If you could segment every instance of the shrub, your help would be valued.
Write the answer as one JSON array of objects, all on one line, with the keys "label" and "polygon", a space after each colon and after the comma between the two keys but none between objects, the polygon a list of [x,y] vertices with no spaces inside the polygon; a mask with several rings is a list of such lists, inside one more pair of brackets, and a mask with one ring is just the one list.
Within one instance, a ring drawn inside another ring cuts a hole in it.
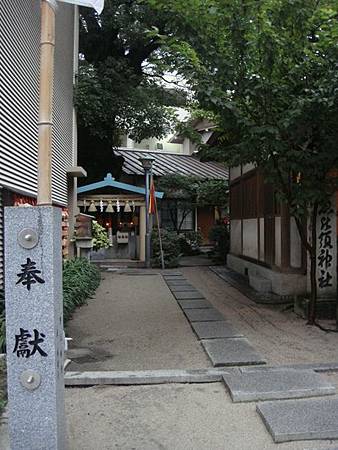
[{"label": "shrub", "polygon": [[93,221],[92,224],[93,247],[93,250],[97,251],[103,248],[109,248],[110,244],[109,238],[105,228],[98,223],[97,221]]},{"label": "shrub", "polygon": [[[180,238],[176,232],[172,232],[162,229],[161,228],[162,248],[163,248],[165,267],[170,268],[177,267],[179,263],[179,258],[181,253],[180,248]],[[152,267],[161,267],[160,243],[159,241],[158,230],[153,230],[151,238],[152,238]]]},{"label": "shrub", "polygon": [[210,229],[209,236],[210,241],[214,242],[214,249],[215,259],[220,262],[225,263],[226,261],[226,257],[229,251],[230,247],[230,235],[228,229],[225,225],[216,225]]},{"label": "shrub", "polygon": [[187,232],[181,233],[179,236],[180,250],[182,254],[187,255],[191,255],[198,254],[200,251],[200,245],[202,244],[203,240],[202,234],[199,232],[193,231],[189,231]]},{"label": "shrub", "polygon": [[70,260],[64,262],[63,271],[63,289],[64,323],[68,321],[76,307],[84,304],[87,298],[89,298],[95,291],[99,285],[100,281],[100,273],[97,267],[90,263],[87,259],[81,258],[78,258]]}]

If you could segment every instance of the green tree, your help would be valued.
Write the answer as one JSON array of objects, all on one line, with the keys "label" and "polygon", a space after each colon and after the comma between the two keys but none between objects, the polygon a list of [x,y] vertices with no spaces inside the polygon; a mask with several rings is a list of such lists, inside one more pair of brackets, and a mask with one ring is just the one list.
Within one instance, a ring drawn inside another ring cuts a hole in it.
[{"label": "green tree", "polygon": [[169,174],[160,178],[157,184],[157,190],[164,192],[168,210],[171,220],[173,229],[179,234],[182,228],[184,221],[190,213],[194,211],[197,205],[198,189],[201,181],[198,177],[185,176],[178,174]]},{"label": "green tree", "polygon": [[[185,91],[173,83],[164,83],[166,66],[161,63],[162,36],[170,32],[170,21],[167,14],[155,10],[145,2],[133,0],[106,0],[103,12],[99,17],[93,9],[81,8],[80,33],[80,58],[75,97],[78,115],[79,133],[80,163],[93,165],[96,170],[94,177],[102,177],[107,171],[107,166],[117,165],[112,155],[112,149],[120,144],[122,135],[128,134],[131,138],[139,142],[143,139],[154,137],[160,138],[171,129],[176,120],[175,107],[185,105]],[[91,157],[94,148],[98,158],[94,161]]]},{"label": "green tree", "polygon": [[[220,213],[220,209],[226,207],[228,203],[228,189],[227,182],[223,180],[206,179],[202,179],[198,177],[186,176],[178,174],[169,174],[160,178],[156,189],[165,192],[165,199],[168,200],[167,205],[174,230],[179,234],[185,219],[190,213],[195,211],[196,207],[205,206],[214,206],[218,208]],[[180,211],[179,221],[178,219],[178,211]]]},{"label": "green tree", "polygon": [[[287,204],[291,214],[295,219],[302,243],[308,254],[311,264],[311,297],[308,323],[315,323],[317,288],[315,273],[316,261],[316,223],[319,206],[326,204],[335,187],[335,180],[327,175],[330,171],[338,166],[338,74],[337,68],[338,54],[338,6],[336,0],[270,0],[254,1],[232,0],[189,0],[184,4],[180,0],[150,1],[161,9],[171,9],[185,19],[186,26],[177,37],[186,44],[180,48],[189,48],[180,59],[187,62],[180,65],[195,94],[200,107],[213,113],[220,135],[219,159],[223,159],[232,165],[253,163],[262,169],[266,180],[272,183],[279,199]],[[305,222],[309,222],[309,233],[304,226]]]}]

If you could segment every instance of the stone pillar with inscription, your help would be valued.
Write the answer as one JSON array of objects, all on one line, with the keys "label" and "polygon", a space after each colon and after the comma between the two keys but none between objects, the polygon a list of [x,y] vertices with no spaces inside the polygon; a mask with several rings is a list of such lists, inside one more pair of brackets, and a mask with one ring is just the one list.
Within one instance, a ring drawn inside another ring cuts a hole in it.
[{"label": "stone pillar with inscription", "polygon": [[62,291],[61,209],[51,206],[5,208],[5,281],[8,393],[10,445],[12,450],[63,450],[65,446],[64,377],[63,369],[64,347]]},{"label": "stone pillar with inscription", "polygon": [[317,275],[318,297],[320,299],[336,299],[337,295],[337,247],[336,224],[336,208],[334,198],[325,205],[322,205],[318,212],[317,227]]}]

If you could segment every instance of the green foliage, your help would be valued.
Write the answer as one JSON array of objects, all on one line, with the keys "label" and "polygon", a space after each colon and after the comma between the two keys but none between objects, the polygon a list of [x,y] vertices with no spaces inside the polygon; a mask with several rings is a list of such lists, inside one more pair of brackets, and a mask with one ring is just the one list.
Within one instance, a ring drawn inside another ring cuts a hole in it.
[{"label": "green foliage", "polygon": [[[168,202],[169,212],[173,219],[173,228],[179,233],[186,216],[198,206],[209,206],[226,207],[228,200],[228,186],[226,180],[214,180],[202,179],[198,177],[186,176],[178,174],[169,174],[160,178],[156,189],[165,192],[165,199],[173,200]],[[181,222],[177,224],[177,210],[181,210]]]},{"label": "green foliage", "polygon": [[121,135],[128,133],[130,137],[138,141],[151,137],[160,138],[168,132],[176,122],[176,116],[172,108],[184,105],[186,101],[184,89],[164,81],[166,69],[161,53],[168,34],[172,32],[172,28],[168,13],[164,13],[142,1],[116,0],[106,0],[103,12],[99,18],[93,9],[81,8],[80,47],[80,65],[75,98],[78,111],[80,130],[87,128],[93,134],[109,143],[108,147],[101,147],[106,150],[119,145]]},{"label": "green foliage", "polygon": [[228,228],[224,225],[216,225],[210,229],[209,236],[210,241],[214,243],[214,253],[215,259],[223,263],[223,265],[226,261],[226,256],[230,249],[230,236]]},{"label": "green foliage", "polygon": [[93,249],[96,251],[103,248],[109,248],[110,244],[109,238],[105,228],[102,226],[96,221],[92,221],[92,227],[93,245]]},{"label": "green foliage", "polygon": [[[179,237],[176,233],[161,229],[162,247],[163,248],[165,267],[170,268],[177,267],[179,263],[180,251],[180,241]],[[152,240],[152,267],[161,267],[160,243],[159,239],[158,230],[153,230],[151,238]]]},{"label": "green foliage", "polygon": [[216,206],[221,208],[225,208],[228,203],[228,184],[226,180],[215,180],[207,180],[199,184],[197,193],[198,197],[198,206]]},{"label": "green foliage", "polygon": [[[303,246],[309,254],[312,264],[316,263],[316,248],[313,243],[318,206],[326,204],[328,198],[336,188],[336,180],[328,176],[329,171],[338,167],[338,88],[338,73],[337,69],[338,53],[338,4],[336,0],[266,0],[249,2],[241,0],[188,0],[184,3],[180,0],[149,0],[152,5],[163,11],[171,10],[186,26],[179,29],[176,39],[185,42],[180,48],[189,47],[181,56],[179,70],[185,74],[200,108],[211,112],[220,134],[219,160],[225,160],[230,167],[252,162],[262,170],[266,180],[272,183],[278,198],[286,203],[295,219]],[[313,317],[308,322],[314,323],[316,284],[313,269],[311,279]],[[309,235],[304,231],[303,222],[310,218]]]},{"label": "green foliage", "polygon": [[70,260],[64,262],[63,271],[63,293],[64,315],[64,324],[68,321],[76,307],[83,305],[86,301],[96,290],[100,283],[100,273],[97,267],[89,262],[87,259],[78,258]]},{"label": "green foliage", "polygon": [[202,234],[198,231],[187,231],[189,232],[180,233],[179,236],[180,252],[184,255],[189,255],[187,256],[198,254],[200,251],[200,246],[203,242],[203,238]]},{"label": "green foliage", "polygon": [[7,397],[6,378],[7,380],[6,373],[6,369],[5,360],[0,360],[0,417],[6,405],[7,401]]}]

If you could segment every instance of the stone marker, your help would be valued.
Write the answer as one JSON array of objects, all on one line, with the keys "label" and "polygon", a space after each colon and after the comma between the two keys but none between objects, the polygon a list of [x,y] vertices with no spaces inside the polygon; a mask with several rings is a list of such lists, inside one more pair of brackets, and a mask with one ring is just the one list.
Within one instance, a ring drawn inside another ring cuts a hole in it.
[{"label": "stone marker", "polygon": [[205,299],[205,298],[199,291],[195,290],[190,290],[192,291],[182,292],[173,292],[173,294],[177,300],[181,300],[188,299],[190,300],[195,299]]},{"label": "stone marker", "polygon": [[319,439],[338,439],[338,398],[324,399],[290,400],[284,401],[284,400],[260,403],[257,406],[257,410],[275,442],[283,442],[300,440]]},{"label": "stone marker", "polygon": [[40,207],[17,207],[5,208],[5,261],[6,325],[9,426],[11,450],[60,450],[65,448],[64,376],[63,370],[64,348],[62,295],[61,214],[61,209],[47,206]]},{"label": "stone marker", "polygon": [[280,370],[254,372],[250,373],[228,374],[224,376],[225,383],[228,388],[233,401],[238,402],[265,400],[298,398],[330,395],[335,393],[335,387],[326,381],[318,374],[313,371],[309,370],[279,369]]},{"label": "stone marker", "polygon": [[233,366],[257,364],[265,364],[266,361],[258,354],[245,338],[225,338],[223,339],[202,340],[201,343],[205,349],[214,366],[214,367],[225,366]]},{"label": "stone marker", "polygon": [[190,309],[205,309],[212,308],[212,306],[208,301],[204,300],[179,300],[178,302],[181,307],[183,310]]},{"label": "stone marker", "polygon": [[200,339],[230,338],[243,337],[243,335],[233,328],[232,325],[225,321],[215,321],[213,322],[194,322],[191,324],[195,332]]},{"label": "stone marker", "polygon": [[336,243],[337,235],[336,231],[337,227],[336,216],[336,204],[335,195],[331,200],[328,201],[327,205],[322,205],[318,212],[317,225],[317,279],[318,299],[322,298],[327,299],[331,298],[336,299],[337,295],[337,247]]},{"label": "stone marker", "polygon": [[186,310],[184,311],[187,317],[190,322],[197,322],[216,321],[221,321],[224,319],[220,312],[215,309],[211,308],[207,309],[194,309]]},{"label": "stone marker", "polygon": [[171,291],[176,293],[177,292],[190,292],[195,290],[193,286],[189,284],[183,284],[185,285],[169,286],[169,287]]}]

